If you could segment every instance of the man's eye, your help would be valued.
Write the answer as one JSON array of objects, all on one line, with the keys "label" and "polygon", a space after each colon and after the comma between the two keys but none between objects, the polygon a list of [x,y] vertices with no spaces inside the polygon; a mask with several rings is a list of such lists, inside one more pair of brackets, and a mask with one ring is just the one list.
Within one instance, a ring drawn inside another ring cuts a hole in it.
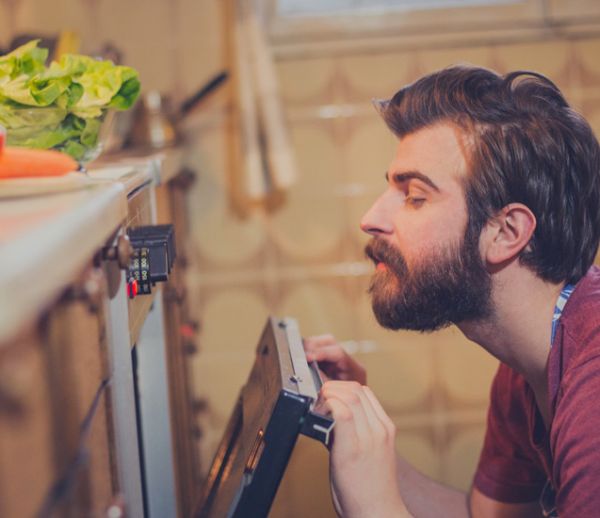
[{"label": "man's eye", "polygon": [[407,204],[414,206],[421,206],[426,200],[425,198],[421,198],[412,196],[408,196],[405,200]]}]

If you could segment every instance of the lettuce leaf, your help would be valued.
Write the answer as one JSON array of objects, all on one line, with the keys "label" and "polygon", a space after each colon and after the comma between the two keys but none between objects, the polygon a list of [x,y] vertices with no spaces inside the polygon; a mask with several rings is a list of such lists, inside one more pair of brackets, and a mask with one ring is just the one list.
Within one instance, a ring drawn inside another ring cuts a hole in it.
[{"label": "lettuce leaf", "polygon": [[9,53],[0,57],[0,77],[7,76],[12,79],[16,78],[17,76],[24,75],[30,76],[43,71],[48,54],[48,50],[38,47],[39,40],[32,40]]},{"label": "lettuce leaf", "polygon": [[7,144],[39,148],[56,148],[67,152],[77,159],[85,156],[87,151],[97,145],[101,126],[108,110],[126,110],[134,104],[140,92],[139,74],[131,67],[114,65],[111,61],[94,59],[88,56],[68,54],[46,66],[48,51],[38,47],[39,40],[33,40],[4,56],[0,56],[0,124],[7,128]]},{"label": "lettuce leaf", "polygon": [[64,123],[54,126],[50,126],[41,128],[27,127],[23,127],[7,131],[7,144],[9,145],[32,148],[43,149],[53,148],[62,144],[69,139],[77,137],[81,134],[74,126]]},{"label": "lettuce leaf", "polygon": [[0,103],[0,125],[4,126],[7,130],[24,127],[34,128],[38,127],[41,128],[50,126],[54,127],[64,120],[67,115],[67,110],[60,107],[32,108],[19,106],[15,103],[11,104],[7,103]]}]

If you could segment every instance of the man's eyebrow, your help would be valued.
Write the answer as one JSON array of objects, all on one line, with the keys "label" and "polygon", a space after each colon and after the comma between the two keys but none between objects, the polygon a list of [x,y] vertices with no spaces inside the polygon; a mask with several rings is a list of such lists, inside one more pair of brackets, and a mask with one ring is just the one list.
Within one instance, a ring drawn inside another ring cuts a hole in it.
[{"label": "man's eyebrow", "polygon": [[[440,191],[439,187],[427,176],[417,171],[409,171],[400,173],[401,172],[392,173],[392,178],[395,183],[400,183],[405,182],[412,179],[416,179],[421,181],[433,189],[437,192],[441,192]],[[389,174],[387,171],[385,174],[386,181],[389,182]]]}]

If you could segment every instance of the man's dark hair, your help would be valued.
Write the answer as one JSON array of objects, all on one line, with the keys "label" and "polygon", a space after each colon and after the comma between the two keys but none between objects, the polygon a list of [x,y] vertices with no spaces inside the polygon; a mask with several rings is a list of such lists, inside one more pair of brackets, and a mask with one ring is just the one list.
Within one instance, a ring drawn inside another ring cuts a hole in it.
[{"label": "man's dark hair", "polygon": [[538,222],[531,240],[520,256],[520,260],[544,280],[555,282],[575,282],[583,276],[594,261],[600,237],[600,148],[592,130],[584,118],[570,107],[557,87],[543,75],[527,71],[516,71],[503,76],[481,67],[454,66],[428,75],[403,88],[389,100],[381,103],[380,111],[388,126],[399,138],[435,123],[450,122],[460,128],[467,149],[466,158],[469,168],[465,189],[469,218],[468,233],[478,236],[487,220],[509,203],[520,202],[530,208]]}]

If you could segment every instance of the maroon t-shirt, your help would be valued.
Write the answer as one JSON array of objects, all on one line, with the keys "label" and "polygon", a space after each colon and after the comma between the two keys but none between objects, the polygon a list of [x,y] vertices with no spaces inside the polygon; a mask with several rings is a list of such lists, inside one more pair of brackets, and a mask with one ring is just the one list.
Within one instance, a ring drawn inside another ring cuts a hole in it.
[{"label": "maroon t-shirt", "polygon": [[504,364],[500,365],[492,386],[487,429],[482,452],[474,480],[474,486],[485,495],[495,500],[510,503],[523,503],[538,500],[543,487],[549,479],[556,493],[556,508],[561,518],[600,516],[600,268],[594,266],[578,284],[566,304],[559,322],[548,362],[548,381],[551,425],[548,433],[537,408],[533,392],[523,377]]}]

